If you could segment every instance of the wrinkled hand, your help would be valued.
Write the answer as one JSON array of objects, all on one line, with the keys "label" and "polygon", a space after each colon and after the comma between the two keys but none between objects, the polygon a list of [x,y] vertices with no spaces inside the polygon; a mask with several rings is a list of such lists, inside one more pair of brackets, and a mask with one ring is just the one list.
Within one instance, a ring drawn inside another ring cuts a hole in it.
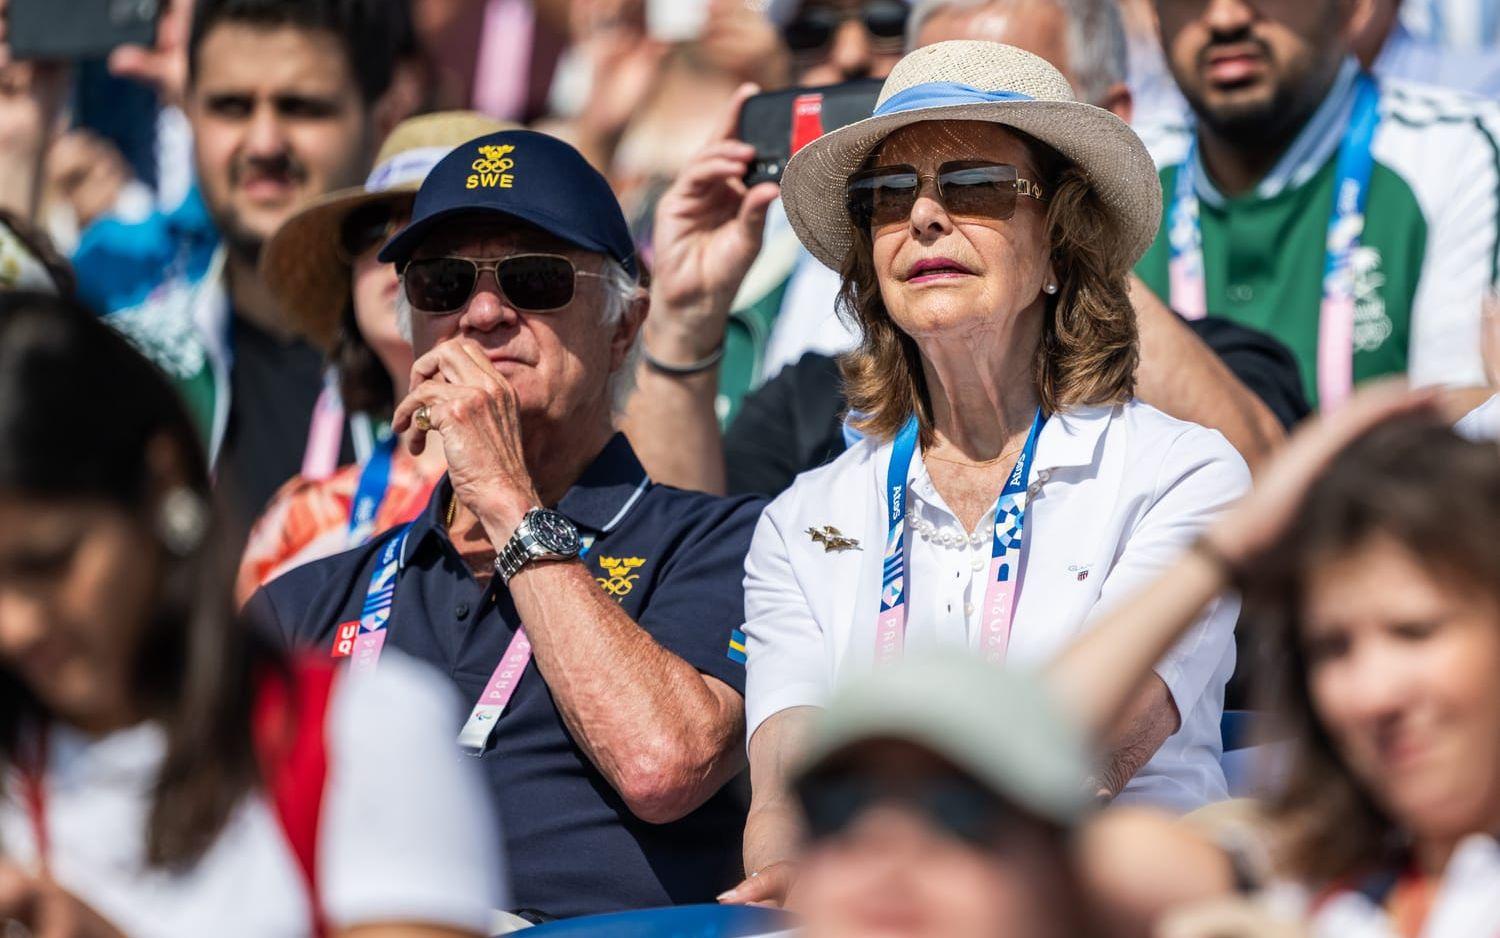
[{"label": "wrinkled hand", "polygon": [[1342,450],[1379,424],[1407,415],[1426,414],[1436,417],[1440,389],[1409,390],[1403,382],[1392,380],[1369,385],[1332,414],[1318,416],[1306,422],[1269,464],[1250,494],[1219,520],[1207,533],[1209,543],[1237,566],[1271,546],[1292,521],[1310,488]]},{"label": "wrinkled hand", "polygon": [[182,106],[186,92],[188,68],[187,45],[192,13],[190,0],[165,0],[158,20],[156,40],[153,46],[123,45],[113,50],[108,57],[107,68],[112,75],[137,81],[154,89],[163,104]]},{"label": "wrinkled hand", "polygon": [[31,876],[6,862],[0,860],[0,926],[8,919],[17,922],[37,938],[124,938],[123,933],[83,902],[48,879]]},{"label": "wrinkled hand", "polygon": [[[442,342],[414,362],[409,393],[394,411],[392,426],[395,433],[405,433],[419,407],[426,406],[432,430],[440,435],[452,485],[460,502],[479,517],[494,542],[503,544],[527,510],[541,505],[525,462],[517,401],[513,388],[493,366],[480,344],[462,335]],[[416,456],[426,447],[426,436],[416,433],[409,446]]]},{"label": "wrinkled hand", "polygon": [[754,147],[734,138],[740,105],[758,90],[751,84],[738,88],[726,119],[711,143],[698,153],[664,194],[656,210],[654,243],[655,273],[652,289],[652,312],[646,323],[646,342],[657,359],[683,363],[707,357],[721,343],[733,297],[759,251],[767,212],[779,192],[776,183],[766,183],[747,189],[742,179],[754,157]]},{"label": "wrinkled hand", "polygon": [[778,861],[749,876],[738,885],[717,897],[717,901],[723,904],[745,904],[779,908],[785,906],[795,879],[796,866],[788,861]]}]

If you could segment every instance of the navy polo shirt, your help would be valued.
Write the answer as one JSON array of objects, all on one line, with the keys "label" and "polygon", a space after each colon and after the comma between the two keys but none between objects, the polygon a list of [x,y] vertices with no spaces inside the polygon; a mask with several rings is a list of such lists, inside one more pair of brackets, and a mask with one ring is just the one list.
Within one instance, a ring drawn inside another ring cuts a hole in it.
[{"label": "navy polo shirt", "polygon": [[[515,906],[565,916],[711,900],[741,875],[741,839],[747,806],[742,785],[729,784],[683,820],[657,826],[639,820],[575,743],[533,662],[525,672],[496,730],[491,751],[478,758],[493,788],[504,836]],[[623,435],[616,435],[557,506],[592,544],[583,563],[621,607],[664,648],[744,694],[744,657],[730,646],[733,632],[743,624],[743,563],[763,503],[757,499],[718,497],[652,484]],[[452,678],[467,705],[477,700],[520,622],[513,603],[496,576],[483,587],[474,579],[446,535],[444,516],[452,488],[445,477],[423,514],[411,526],[385,644],[428,662]],[[251,619],[288,643],[331,649],[337,624],[357,619],[387,533],[360,548],[297,568],[257,592],[246,611]]]}]

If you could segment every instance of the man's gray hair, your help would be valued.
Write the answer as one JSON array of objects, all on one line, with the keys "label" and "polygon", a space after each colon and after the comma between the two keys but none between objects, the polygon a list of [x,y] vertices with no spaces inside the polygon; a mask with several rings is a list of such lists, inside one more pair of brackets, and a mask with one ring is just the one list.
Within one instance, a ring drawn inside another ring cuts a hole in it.
[{"label": "man's gray hair", "polygon": [[[1067,46],[1071,76],[1079,85],[1074,90],[1080,101],[1097,105],[1102,103],[1113,86],[1127,81],[1127,47],[1123,21],[1116,0],[1038,0],[1053,3],[1068,20]],[[948,10],[970,10],[990,6],[1013,6],[1021,0],[920,0],[907,21],[907,49],[912,49],[923,26],[937,13]]]},{"label": "man's gray hair", "polygon": [[[602,270],[605,300],[601,313],[601,326],[611,330],[619,323],[640,289],[640,283],[614,258],[605,258]],[[622,366],[609,376],[609,391],[614,412],[622,412],[635,386],[635,377],[640,355],[640,331],[637,330]],[[399,334],[410,344],[413,337],[412,323],[413,311],[405,291],[403,274],[401,284],[397,292],[395,309]]]}]

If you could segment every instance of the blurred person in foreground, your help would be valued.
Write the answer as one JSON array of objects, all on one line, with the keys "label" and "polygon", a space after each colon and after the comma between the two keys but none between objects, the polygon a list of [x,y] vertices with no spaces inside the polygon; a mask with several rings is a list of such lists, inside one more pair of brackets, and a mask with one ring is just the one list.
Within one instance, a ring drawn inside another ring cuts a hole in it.
[{"label": "blurred person in foreground", "polygon": [[[117,334],[71,303],[35,294],[0,294],[0,740],[0,921],[15,919],[39,936],[331,935],[424,938],[486,934],[492,910],[502,899],[500,856],[483,832],[489,820],[479,779],[440,742],[454,702],[439,678],[405,660],[372,677],[337,677],[326,663],[291,658],[267,646],[234,616],[222,526],[212,513],[207,470],[194,429],[167,380]],[[79,373],[111,390],[101,396]]]},{"label": "blurred person in foreground", "polygon": [[243,603],[255,589],[292,567],[357,546],[395,525],[411,521],[422,510],[444,469],[441,447],[430,447],[416,458],[388,428],[396,402],[405,396],[414,354],[397,324],[396,301],[399,285],[395,267],[376,258],[377,249],[408,220],[415,192],[428,171],[453,148],[473,138],[502,129],[501,123],[474,112],[440,112],[406,120],[387,138],[364,185],[327,194],[315,200],[280,227],[262,252],[261,275],[277,300],[286,330],[319,347],[338,374],[340,399],[353,417],[359,459],[322,478],[299,474],[282,486],[252,529],[240,565],[236,596]]},{"label": "blurred person in foreground", "polygon": [[[689,487],[776,495],[798,474],[828,462],[858,438],[844,424],[846,408],[834,355],[854,347],[854,326],[837,312],[838,276],[803,249],[777,206],[763,223],[761,191],[745,192],[738,182],[753,155],[748,146],[733,141],[733,116],[717,142],[702,151],[664,200],[658,221],[658,275],[654,292],[656,315],[647,323],[644,360],[637,381],[644,392],[631,402],[629,430],[655,476]],[[1220,324],[1192,331],[1134,278],[1130,290],[1142,336],[1138,396],[1173,415],[1220,430],[1253,466],[1307,410],[1289,353],[1265,336]],[[1125,39],[1114,0],[930,0],[915,7],[904,26],[915,48],[948,39],[979,39],[1015,45],[1051,61],[1085,100],[1130,122],[1133,101],[1125,81]],[[683,370],[662,351],[673,347],[703,354],[704,368]],[[751,377],[746,350],[753,350],[759,371]],[[795,259],[795,273],[775,271]]]},{"label": "blurred person in foreground", "polygon": [[[1258,901],[1226,900],[1178,912],[1160,934],[1184,938],[1312,935],[1347,938],[1419,935],[1440,938],[1494,934],[1500,923],[1500,693],[1492,676],[1500,665],[1500,554],[1493,535],[1500,523],[1500,453],[1492,442],[1466,441],[1438,422],[1434,394],[1381,386],[1356,395],[1346,409],[1301,431],[1246,499],[1223,517],[1156,581],[1115,611],[1055,664],[1051,677],[1073,711],[1093,726],[1107,726],[1156,658],[1225,590],[1244,589],[1248,622],[1261,629],[1274,676],[1264,689],[1290,753],[1280,781],[1266,794],[1264,843],[1271,886]],[[1143,838],[1140,854],[1160,854],[1164,845]]]},{"label": "blurred person in foreground", "polygon": [[648,302],[624,218],[603,177],[566,143],[532,131],[507,131],[468,141],[432,168],[415,198],[412,219],[377,255],[402,271],[399,315],[416,354],[408,393],[396,408],[392,430],[409,438],[415,455],[440,440],[448,471],[417,520],[347,553],[297,568],[253,596],[247,612],[290,644],[305,643],[371,668],[386,644],[437,664],[475,706],[468,720],[450,729],[487,774],[504,817],[518,905],[558,916],[707,900],[737,878],[743,800],[723,785],[743,768],[743,660],[732,652],[733,633],[743,621],[743,560],[761,503],[678,491],[652,482],[611,419],[628,386],[634,345]]},{"label": "blurred person in foreground", "polygon": [[1082,784],[1092,765],[1083,736],[1036,678],[1019,672],[1001,673],[982,661],[951,653],[917,658],[844,687],[817,720],[793,784],[807,833],[794,904],[802,917],[801,938],[838,938],[879,935],[889,938],[1080,938],[1093,934],[1073,856],[1075,827],[1088,816],[1089,800]]},{"label": "blurred person in foreground", "polygon": [[[1219,433],[1171,417],[1133,398],[1137,329],[1125,287],[1130,265],[1151,240],[1159,198],[1149,157],[1129,127],[1106,111],[1076,102],[1062,75],[1037,56],[992,42],[950,41],[911,52],[890,75],[874,116],[826,135],[794,155],[782,178],[793,225],[811,252],[843,275],[842,296],[861,324],[862,346],[843,362],[851,406],[864,439],[828,466],[800,476],[763,514],[746,565],[747,719],[753,798],[745,845],[746,870],[758,875],[732,897],[773,899],[790,876],[784,864],[793,841],[784,766],[797,757],[806,723],[841,678],[932,645],[967,648],[993,662],[1031,664],[1051,658],[1111,604],[1149,580],[1248,484],[1246,465]],[[1218,736],[1224,684],[1233,669],[1235,599],[1212,606],[1125,709],[1120,732],[1106,742],[1099,796],[1186,810],[1226,797]]]},{"label": "blurred person in foreground", "polygon": [[1268,332],[1289,346],[1298,361],[1308,399],[1314,406],[1337,405],[1364,379],[1406,373],[1414,383],[1471,388],[1463,397],[1471,408],[1488,394],[1479,347],[1481,300],[1500,275],[1500,162],[1496,158],[1500,110],[1486,102],[1444,90],[1371,77],[1351,54],[1351,42],[1369,8],[1358,0],[1259,2],[1252,0],[1157,0],[1158,21],[1170,68],[1196,118],[1158,151],[1166,204],[1159,233],[1136,270],[1149,287],[1188,319],[1215,315]]},{"label": "blurred person in foreground", "polygon": [[193,138],[198,187],[181,207],[134,225],[107,220],[87,232],[74,260],[80,275],[79,294],[163,368],[179,387],[207,445],[216,483],[226,491],[231,521],[243,532],[273,493],[301,467],[309,474],[325,473],[354,454],[336,392],[326,385],[320,352],[286,331],[278,304],[256,269],[262,247],[277,227],[306,202],[329,191],[359,184],[379,140],[375,113],[391,84],[403,5],[401,0],[197,0],[186,47],[188,70],[185,107]]}]

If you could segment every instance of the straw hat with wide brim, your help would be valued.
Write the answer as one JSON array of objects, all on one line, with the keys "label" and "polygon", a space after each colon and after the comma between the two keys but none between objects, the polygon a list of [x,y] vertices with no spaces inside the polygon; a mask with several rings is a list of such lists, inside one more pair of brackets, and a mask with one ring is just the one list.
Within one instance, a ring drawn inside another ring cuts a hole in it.
[{"label": "straw hat with wide brim", "polygon": [[377,202],[409,203],[429,170],[457,146],[477,137],[515,126],[472,111],[448,111],[416,116],[397,125],[383,143],[365,186],[334,191],[315,199],[283,223],[263,249],[260,273],[276,298],[284,326],[326,352],[332,349],[351,290],[351,266],[340,247],[341,229],[350,212]]},{"label": "straw hat with wide brim", "polygon": [[846,181],[861,167],[877,145],[898,128],[924,121],[987,121],[1016,128],[1053,147],[1086,173],[1105,208],[1116,217],[1134,263],[1152,243],[1161,220],[1162,196],[1156,169],[1142,142],[1129,126],[1109,111],[1076,101],[1066,78],[1044,59],[1014,47],[989,42],[963,40],[942,42],[915,50],[899,61],[883,85],[873,116],[833,131],[808,144],[787,162],[781,182],[782,198],[788,219],[803,244],[819,261],[838,271],[852,245],[852,225],[846,206]]}]

